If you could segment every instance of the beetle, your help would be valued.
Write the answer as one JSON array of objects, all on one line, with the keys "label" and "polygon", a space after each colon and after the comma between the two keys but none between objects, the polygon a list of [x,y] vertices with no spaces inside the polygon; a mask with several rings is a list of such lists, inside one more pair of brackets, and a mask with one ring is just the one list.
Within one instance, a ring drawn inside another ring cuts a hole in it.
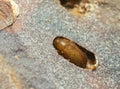
[{"label": "beetle", "polygon": [[79,45],[73,41],[67,38],[61,36],[57,36],[53,41],[53,45],[56,50],[57,50],[58,54],[59,54],[72,63],[80,67],[88,69],[95,70],[98,64],[98,62],[95,57],[95,54],[94,53]]}]

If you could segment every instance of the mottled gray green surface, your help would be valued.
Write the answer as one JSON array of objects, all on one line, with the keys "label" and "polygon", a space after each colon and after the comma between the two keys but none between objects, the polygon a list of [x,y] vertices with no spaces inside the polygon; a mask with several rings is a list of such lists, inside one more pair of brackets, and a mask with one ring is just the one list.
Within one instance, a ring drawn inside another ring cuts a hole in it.
[{"label": "mottled gray green surface", "polygon": [[[74,16],[65,10],[58,4],[53,0],[37,0],[32,4],[34,8],[27,8],[31,9],[31,13],[25,17],[26,13],[26,8],[22,7],[22,1],[17,0],[22,10],[21,15],[18,19],[24,19],[24,22],[19,22],[23,24],[22,25],[13,29],[19,29],[20,31],[14,34],[6,31],[0,31],[0,53],[5,57],[7,62],[11,67],[15,69],[16,73],[20,75],[20,78],[25,89],[30,89],[31,86],[35,89],[120,89],[120,32],[120,11],[118,8],[109,6],[109,4],[104,6],[104,5],[98,8],[93,12],[89,13],[85,16],[81,17]],[[79,44],[94,52],[98,58],[99,62],[99,66],[96,71],[87,70],[80,68],[69,62],[59,55],[57,53],[52,44],[53,40],[56,36],[64,36],[73,40]],[[15,56],[19,56],[18,60],[15,59]],[[117,5],[111,2],[110,4]],[[30,2],[28,1],[26,5]]]}]

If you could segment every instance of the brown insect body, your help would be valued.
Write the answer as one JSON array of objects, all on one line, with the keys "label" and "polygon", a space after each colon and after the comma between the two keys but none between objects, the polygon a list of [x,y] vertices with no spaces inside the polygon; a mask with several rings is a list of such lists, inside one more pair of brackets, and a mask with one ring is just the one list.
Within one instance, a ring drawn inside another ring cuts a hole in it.
[{"label": "brown insect body", "polygon": [[[94,67],[94,63],[95,65],[96,63],[95,57],[93,53],[87,50],[81,46],[80,46],[76,43],[64,37],[60,36],[56,37],[53,41],[53,44],[56,49],[57,49],[58,53],[68,60],[72,63],[73,63],[78,66],[84,68],[89,68],[87,69],[91,68],[89,69],[94,69],[97,67]],[[92,68],[91,67],[92,65]]]}]

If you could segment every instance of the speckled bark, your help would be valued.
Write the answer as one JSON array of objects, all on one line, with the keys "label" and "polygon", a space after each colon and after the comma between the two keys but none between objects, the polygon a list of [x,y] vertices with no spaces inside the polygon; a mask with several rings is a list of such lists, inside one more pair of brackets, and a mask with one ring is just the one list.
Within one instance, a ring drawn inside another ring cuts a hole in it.
[{"label": "speckled bark", "polygon": [[[20,8],[20,15],[14,25],[4,30],[0,31],[0,53],[4,56],[6,61],[16,72],[19,76],[23,86],[27,89],[33,88],[36,89],[120,89],[120,53],[119,49],[120,45],[120,10],[115,6],[119,6],[116,0],[112,1],[108,0],[108,4],[100,5],[95,11],[87,13],[85,16],[79,17],[72,15],[54,0],[15,0],[18,4]],[[58,55],[52,44],[53,40],[56,36],[63,36],[71,39],[95,53],[98,58],[99,66],[96,71],[91,71],[80,68],[67,61],[62,57]]]}]

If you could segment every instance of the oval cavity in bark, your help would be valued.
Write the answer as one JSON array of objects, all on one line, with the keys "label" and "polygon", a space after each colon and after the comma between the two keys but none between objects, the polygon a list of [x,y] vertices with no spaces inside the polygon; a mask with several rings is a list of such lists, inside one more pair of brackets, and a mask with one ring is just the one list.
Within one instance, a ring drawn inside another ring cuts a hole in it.
[{"label": "oval cavity in bark", "polygon": [[57,36],[53,41],[53,45],[56,50],[57,50],[58,54],[59,54],[72,63],[80,67],[88,69],[95,70],[98,65],[98,61],[96,60],[95,55],[94,53],[79,45],[73,41],[67,38],[61,36]]}]

